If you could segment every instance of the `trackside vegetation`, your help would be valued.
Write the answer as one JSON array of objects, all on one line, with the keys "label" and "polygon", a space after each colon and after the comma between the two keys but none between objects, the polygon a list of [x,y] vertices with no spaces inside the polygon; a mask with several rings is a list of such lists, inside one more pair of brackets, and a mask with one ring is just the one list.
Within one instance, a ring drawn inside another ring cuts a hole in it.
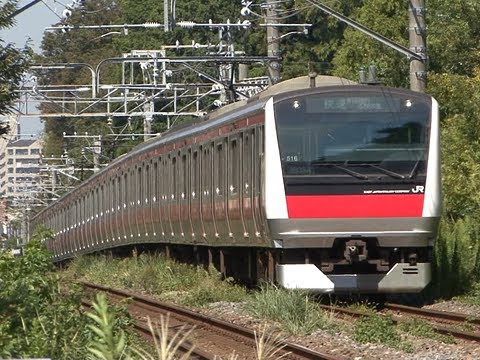
[{"label": "trackside vegetation", "polygon": [[172,301],[180,304],[200,307],[215,302],[221,301],[236,302],[243,301],[247,295],[246,289],[236,284],[230,279],[222,280],[221,274],[214,268],[207,269],[177,262],[167,259],[162,254],[151,254],[143,253],[139,255],[134,251],[132,257],[121,259],[103,255],[95,256],[85,256],[77,258],[71,263],[65,275],[75,278],[101,284],[106,286],[127,289],[150,294],[161,300]]},{"label": "trackside vegetation", "polygon": [[[52,236],[48,231],[34,236],[26,246],[22,257],[13,257],[10,252],[0,252],[0,358],[40,358],[63,359],[101,359],[97,352],[109,349],[112,343],[116,343],[116,350],[120,351],[121,338],[126,347],[132,337],[127,332],[129,321],[124,312],[119,308],[108,306],[104,298],[100,297],[94,305],[96,310],[91,314],[85,312],[81,305],[82,292],[79,287],[74,286],[62,287],[58,274],[54,270],[50,254],[38,239]],[[107,319],[102,323],[98,324],[98,319]],[[121,357],[107,357],[107,359],[118,359]]]}]

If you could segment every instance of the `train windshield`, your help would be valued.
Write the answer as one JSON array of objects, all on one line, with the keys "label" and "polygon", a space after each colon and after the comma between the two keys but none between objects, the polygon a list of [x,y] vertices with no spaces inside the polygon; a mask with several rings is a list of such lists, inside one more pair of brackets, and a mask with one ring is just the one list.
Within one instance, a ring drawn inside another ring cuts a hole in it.
[{"label": "train windshield", "polygon": [[284,175],[338,175],[354,177],[360,179],[369,179],[371,175],[383,177],[404,179],[425,175],[426,166],[431,107],[429,98],[423,95],[391,91],[381,87],[382,91],[355,91],[305,95],[280,101],[275,104],[275,113],[281,158]]}]

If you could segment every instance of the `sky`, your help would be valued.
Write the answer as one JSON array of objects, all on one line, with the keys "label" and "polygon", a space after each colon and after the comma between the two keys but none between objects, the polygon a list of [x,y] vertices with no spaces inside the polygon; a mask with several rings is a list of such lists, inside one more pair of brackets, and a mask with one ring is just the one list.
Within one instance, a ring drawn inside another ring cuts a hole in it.
[{"label": "sky", "polygon": [[[14,44],[18,47],[23,47],[30,38],[29,45],[37,52],[39,52],[42,39],[45,27],[47,27],[58,22],[65,8],[63,4],[67,5],[69,0],[59,2],[56,0],[43,0],[16,16],[16,22],[14,26],[9,29],[0,31],[0,38],[6,43],[10,42]],[[21,133],[26,134],[39,134],[43,129],[43,125],[38,118],[20,118]],[[29,3],[32,0],[19,0],[18,5],[18,9]]]}]

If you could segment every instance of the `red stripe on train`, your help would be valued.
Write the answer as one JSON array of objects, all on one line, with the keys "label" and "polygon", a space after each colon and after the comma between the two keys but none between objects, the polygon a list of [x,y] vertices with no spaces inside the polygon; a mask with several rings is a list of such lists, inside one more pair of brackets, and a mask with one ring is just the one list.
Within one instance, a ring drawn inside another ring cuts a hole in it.
[{"label": "red stripe on train", "polygon": [[424,198],[424,194],[390,194],[388,195],[304,195],[286,196],[288,213],[289,218],[357,218],[380,217],[422,217]]}]

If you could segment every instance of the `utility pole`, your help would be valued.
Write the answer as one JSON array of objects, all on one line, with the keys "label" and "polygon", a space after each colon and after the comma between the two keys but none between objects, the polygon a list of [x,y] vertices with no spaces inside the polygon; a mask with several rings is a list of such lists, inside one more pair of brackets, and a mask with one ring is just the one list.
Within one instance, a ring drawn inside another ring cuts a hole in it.
[{"label": "utility pole", "polygon": [[410,58],[410,87],[412,91],[425,92],[426,84],[426,61],[427,57],[426,44],[425,5],[425,0],[409,0],[409,40],[410,50],[421,56],[423,59],[423,62],[415,58]]},{"label": "utility pole", "polygon": [[169,10],[168,4],[169,0],[164,0],[164,31],[167,32],[169,31]]},{"label": "utility pole", "polygon": [[[279,27],[272,24],[278,24],[277,9],[277,0],[266,0],[266,20],[265,22],[273,25],[267,26],[267,48],[269,57],[275,57],[280,55],[279,42]],[[281,65],[278,60],[274,60],[269,63],[269,71],[270,79],[272,84],[279,82],[280,78],[280,71]]]},{"label": "utility pole", "polygon": [[150,137],[153,118],[154,105],[153,101],[149,100],[145,102],[144,107],[144,141],[147,141]]}]

